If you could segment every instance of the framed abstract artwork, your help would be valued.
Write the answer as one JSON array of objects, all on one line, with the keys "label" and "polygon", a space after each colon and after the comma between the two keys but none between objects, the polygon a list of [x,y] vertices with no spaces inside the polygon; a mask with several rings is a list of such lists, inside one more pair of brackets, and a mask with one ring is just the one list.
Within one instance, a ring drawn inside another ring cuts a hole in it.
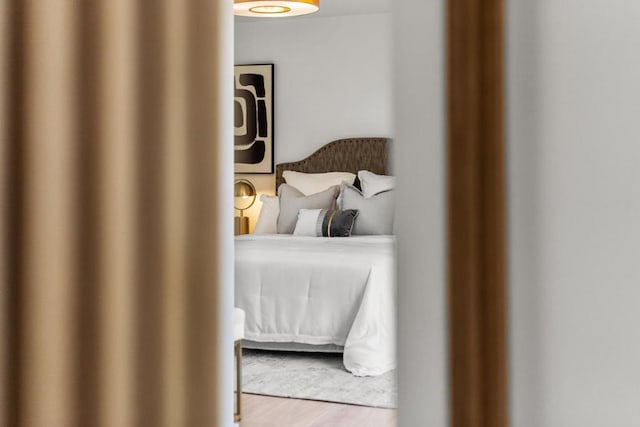
[{"label": "framed abstract artwork", "polygon": [[234,123],[235,128],[234,143],[235,173],[262,174],[273,174],[274,162],[274,105],[273,96],[274,64],[260,64],[258,65],[236,65],[234,81]]}]

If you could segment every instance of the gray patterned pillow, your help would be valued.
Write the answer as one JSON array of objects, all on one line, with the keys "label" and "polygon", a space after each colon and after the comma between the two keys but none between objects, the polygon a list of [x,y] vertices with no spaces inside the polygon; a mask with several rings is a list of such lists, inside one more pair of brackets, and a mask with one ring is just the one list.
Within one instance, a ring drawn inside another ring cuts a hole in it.
[{"label": "gray patterned pillow", "polygon": [[334,209],[336,199],[340,190],[340,186],[333,186],[324,191],[307,196],[292,186],[287,184],[283,184],[278,188],[278,193],[280,205],[280,211],[277,223],[277,232],[280,234],[293,234],[300,209]]},{"label": "gray patterned pillow", "polygon": [[357,210],[359,213],[355,221],[354,227],[352,231],[352,235],[389,235],[393,234],[394,194],[394,190],[384,191],[367,198],[355,187],[344,183],[341,188],[341,204],[340,208],[344,210],[350,209]]}]

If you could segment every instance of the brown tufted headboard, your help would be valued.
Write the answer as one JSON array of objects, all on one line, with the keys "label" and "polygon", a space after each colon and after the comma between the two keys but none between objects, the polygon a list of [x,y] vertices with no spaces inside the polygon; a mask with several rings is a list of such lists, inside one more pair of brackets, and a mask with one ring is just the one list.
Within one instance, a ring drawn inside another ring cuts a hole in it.
[{"label": "brown tufted headboard", "polygon": [[276,164],[276,191],[284,181],[282,174],[286,170],[308,173],[320,173],[337,171],[342,172],[350,172],[356,174],[361,170],[367,170],[377,174],[388,174],[388,145],[390,140],[386,138],[368,138],[352,138],[336,140],[325,145],[303,160],[295,162]]}]

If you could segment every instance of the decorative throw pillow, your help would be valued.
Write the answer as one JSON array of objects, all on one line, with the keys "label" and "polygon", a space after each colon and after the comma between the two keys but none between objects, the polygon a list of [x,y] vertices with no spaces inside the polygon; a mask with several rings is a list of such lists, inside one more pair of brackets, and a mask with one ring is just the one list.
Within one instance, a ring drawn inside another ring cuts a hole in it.
[{"label": "decorative throw pillow", "polygon": [[293,186],[305,195],[311,195],[325,190],[333,186],[340,186],[343,182],[347,182],[349,184],[353,184],[356,178],[355,174],[347,172],[310,173],[304,173],[292,171],[283,171],[283,177],[286,183]]},{"label": "decorative throw pillow", "polygon": [[260,198],[262,205],[259,216],[254,229],[254,234],[277,234],[277,221],[280,209],[279,204],[279,198],[276,196],[261,195]]},{"label": "decorative throw pillow", "polygon": [[385,191],[374,195],[370,198],[366,198],[359,190],[352,186],[343,184],[341,190],[342,204],[341,208],[344,210],[353,209],[359,212],[352,231],[352,235],[389,235],[393,234],[394,194],[394,190]]},{"label": "decorative throw pillow", "polygon": [[378,193],[394,189],[396,184],[396,179],[394,176],[382,175],[378,175],[368,171],[364,170],[358,172],[358,178],[360,182],[360,187],[364,196],[369,198]]},{"label": "decorative throw pillow", "polygon": [[347,237],[351,236],[352,229],[356,218],[359,212],[355,210],[347,210],[309,209],[301,209],[298,214],[298,218],[295,229],[293,234],[303,236],[326,237]]},{"label": "decorative throw pillow", "polygon": [[277,223],[277,232],[280,234],[293,234],[298,217],[298,213],[300,209],[334,209],[335,205],[335,201],[340,190],[339,186],[333,186],[321,192],[307,196],[297,189],[290,185],[286,184],[282,184],[278,190],[280,206],[280,211]]}]

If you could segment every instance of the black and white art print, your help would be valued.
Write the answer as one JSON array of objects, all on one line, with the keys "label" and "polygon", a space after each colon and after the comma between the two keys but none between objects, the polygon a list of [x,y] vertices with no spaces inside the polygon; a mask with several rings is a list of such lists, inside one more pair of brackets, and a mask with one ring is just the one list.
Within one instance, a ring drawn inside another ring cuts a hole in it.
[{"label": "black and white art print", "polygon": [[235,168],[235,173],[273,173],[274,154],[273,125],[273,64],[265,64],[261,65],[235,65],[234,92],[234,110],[235,132],[234,142]]}]

